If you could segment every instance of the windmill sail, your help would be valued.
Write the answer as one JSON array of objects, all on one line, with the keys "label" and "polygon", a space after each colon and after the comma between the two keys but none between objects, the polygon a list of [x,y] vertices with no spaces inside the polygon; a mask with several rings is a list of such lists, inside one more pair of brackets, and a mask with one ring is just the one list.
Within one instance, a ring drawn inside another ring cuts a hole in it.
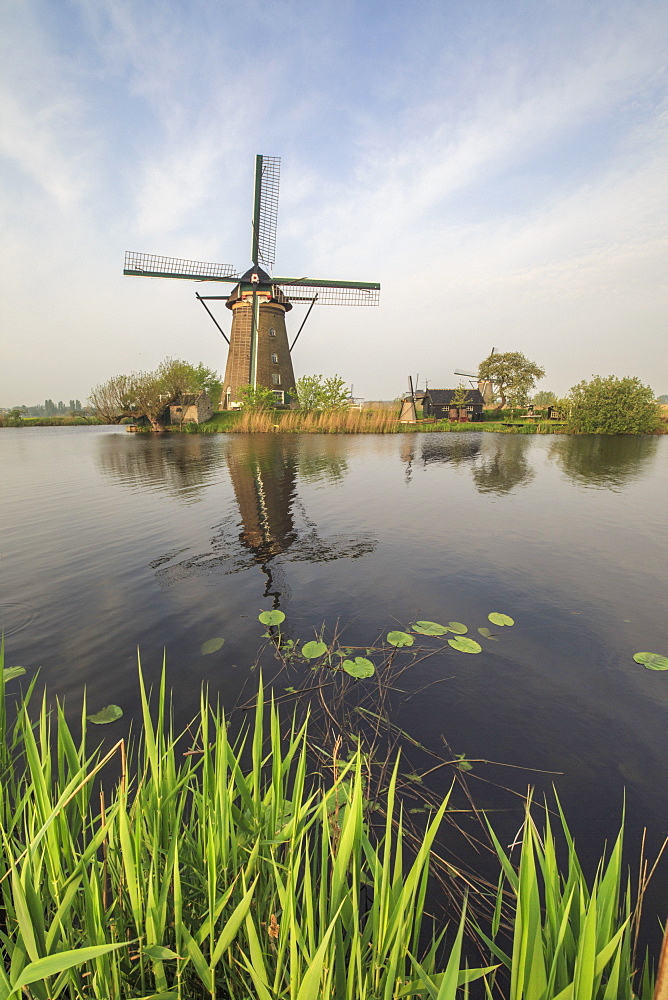
[{"label": "windmill sail", "polygon": [[239,280],[238,271],[231,265],[203,262],[136,252],[126,251],[123,275],[175,278],[181,278],[189,280],[228,281],[235,283]]},{"label": "windmill sail", "polygon": [[370,282],[361,282],[312,279],[306,278],[273,278],[273,284],[279,288],[283,296],[292,303],[309,302],[316,298],[319,305],[335,305],[374,306],[379,304],[380,283]]},{"label": "windmill sail", "polygon": [[252,228],[252,260],[255,265],[261,263],[266,267],[271,268],[275,261],[275,253],[280,173],[280,158],[256,155],[254,208]]}]

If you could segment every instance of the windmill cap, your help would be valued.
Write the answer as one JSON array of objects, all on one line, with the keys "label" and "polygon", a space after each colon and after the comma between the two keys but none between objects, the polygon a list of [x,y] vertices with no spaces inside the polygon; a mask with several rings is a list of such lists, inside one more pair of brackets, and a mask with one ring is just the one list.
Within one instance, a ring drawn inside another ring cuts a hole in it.
[{"label": "windmill cap", "polygon": [[245,274],[243,274],[240,280],[243,282],[252,282],[253,275],[257,275],[260,284],[271,284],[272,280],[269,274],[261,267],[253,265]]}]

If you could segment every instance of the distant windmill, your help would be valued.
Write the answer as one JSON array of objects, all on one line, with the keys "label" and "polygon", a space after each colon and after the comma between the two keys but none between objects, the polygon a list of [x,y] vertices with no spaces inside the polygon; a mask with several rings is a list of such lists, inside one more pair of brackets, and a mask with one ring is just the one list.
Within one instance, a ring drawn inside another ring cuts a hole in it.
[{"label": "distant windmill", "polygon": [[[454,374],[471,379],[470,385],[472,389],[477,388],[483,397],[484,403],[489,405],[493,400],[493,382],[489,379],[480,379],[477,373],[464,372],[455,370]],[[494,355],[495,349],[493,346],[489,356]]]},{"label": "distant windmill", "polygon": [[[229,344],[224,384],[224,405],[228,407],[240,399],[239,389],[246,385],[267,387],[275,391],[278,402],[284,402],[284,392],[293,388],[295,383],[291,352],[316,302],[323,305],[356,305],[369,306],[379,304],[379,283],[300,278],[271,277],[266,269],[274,265],[280,168],[280,158],[257,155],[256,159],[252,235],[252,266],[243,275],[230,265],[201,262],[134,252],[126,252],[124,274],[129,275],[232,283],[236,286],[229,295],[196,296]],[[288,345],[285,316],[294,303],[309,303],[309,309],[292,343]],[[225,300],[233,315],[229,340],[206,304],[211,300]]]},{"label": "distant windmill", "polygon": [[409,392],[403,398],[401,402],[401,409],[399,419],[400,423],[408,423],[412,424],[417,422],[415,394],[411,375],[409,377]]}]

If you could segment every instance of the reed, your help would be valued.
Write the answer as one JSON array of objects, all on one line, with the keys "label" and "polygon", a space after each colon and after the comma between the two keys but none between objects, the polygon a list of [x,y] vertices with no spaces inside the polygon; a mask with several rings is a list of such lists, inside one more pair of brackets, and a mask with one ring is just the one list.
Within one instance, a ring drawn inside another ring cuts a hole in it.
[{"label": "reed", "polygon": [[0,804],[0,999],[24,995],[37,998],[247,998],[303,1000],[417,996],[430,990],[442,1000],[455,999],[458,987],[490,970],[460,969],[464,919],[449,954],[439,963],[441,939],[424,916],[431,848],[447,807],[447,797],[428,822],[419,849],[405,860],[401,807],[396,800],[397,766],[388,781],[386,819],[379,836],[373,836],[365,815],[365,781],[360,753],[333,767],[327,778],[308,773],[307,728],[282,719],[260,690],[252,723],[237,741],[230,741],[225,715],[203,695],[194,740],[178,739],[170,729],[164,674],[153,713],[139,673],[143,723],[141,739],[129,748],[122,739],[106,752],[89,750],[85,703],[77,739],[58,705],[50,712],[43,696],[33,711],[34,684],[16,707],[16,722],[8,727],[3,676],[0,693],[2,792]]},{"label": "reed", "polygon": [[[282,717],[260,683],[254,711],[238,739],[232,739],[226,715],[202,693],[199,716],[185,734],[173,733],[164,672],[154,699],[148,697],[139,668],[142,726],[139,740],[91,750],[85,700],[77,736],[58,705],[50,711],[45,695],[37,697],[33,680],[24,696],[8,703],[4,683],[22,668],[6,670],[0,653],[0,1000],[14,997],[128,1000],[188,1000],[256,997],[260,1000],[397,1000],[414,997],[450,1000],[469,995],[469,984],[477,981],[478,997],[538,1000],[650,1000],[653,982],[647,973],[634,976],[633,941],[638,912],[623,874],[621,833],[589,885],[584,875],[562,812],[558,830],[566,846],[566,866],[559,867],[557,841],[547,809],[540,832],[528,805],[517,867],[489,827],[501,872],[490,925],[483,928],[462,898],[457,931],[445,943],[445,930],[426,916],[431,859],[448,805],[448,795],[427,819],[418,842],[408,840],[398,788],[398,761],[390,768],[383,792],[383,818],[375,829],[370,820],[367,763],[359,750],[314,771],[310,766],[309,723]],[[482,968],[468,968],[463,954],[465,928],[491,957]]]},{"label": "reed", "polygon": [[237,422],[228,429],[233,433],[306,433],[323,434],[394,433],[403,428],[398,422],[398,410],[382,410],[349,408],[322,412],[282,411],[244,411]]}]

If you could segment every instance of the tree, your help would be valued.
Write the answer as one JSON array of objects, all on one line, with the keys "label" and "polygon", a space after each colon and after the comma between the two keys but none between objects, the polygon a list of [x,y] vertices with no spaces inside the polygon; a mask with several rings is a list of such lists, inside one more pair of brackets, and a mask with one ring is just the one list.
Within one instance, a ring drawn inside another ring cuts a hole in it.
[{"label": "tree", "polygon": [[532,401],[534,405],[541,407],[553,406],[557,403],[557,398],[554,392],[548,391],[540,391],[534,395]]},{"label": "tree", "polygon": [[124,416],[147,417],[154,431],[162,431],[165,425],[165,414],[169,406],[183,393],[199,393],[208,386],[215,390],[215,385],[222,386],[215,373],[201,364],[196,367],[184,361],[167,358],[153,372],[138,372],[127,375],[115,376],[93,390],[89,398],[89,403],[97,415],[111,423],[119,423]]},{"label": "tree", "polygon": [[668,404],[668,394],[663,394],[657,397],[657,402],[663,405],[664,405]]},{"label": "tree", "polygon": [[344,409],[350,405],[350,393],[345,382],[341,376],[337,375],[325,378],[321,375],[311,375],[300,378],[295,385],[295,390],[301,410],[306,412],[315,411],[323,412]]},{"label": "tree", "polygon": [[122,418],[130,413],[130,398],[129,393],[131,382],[131,375],[119,375],[111,378],[105,382],[95,387],[91,392],[88,399],[88,404],[99,418],[110,424],[119,424]]},{"label": "tree", "polygon": [[527,403],[536,381],[544,377],[545,370],[525,357],[522,352],[508,352],[504,353],[493,353],[480,363],[478,370],[478,380],[490,380],[501,400],[496,407],[497,411],[503,409],[508,402],[512,405],[523,405]]},{"label": "tree", "polygon": [[455,390],[451,405],[460,409],[466,407],[471,401],[468,394],[468,391],[464,383],[460,382]]},{"label": "tree", "polygon": [[578,433],[617,434],[634,434],[651,433],[658,428],[660,419],[658,406],[654,400],[653,390],[635,377],[618,378],[614,376],[602,377],[597,375],[589,382],[583,380],[570,390],[568,399],[570,410],[568,421],[568,430]]},{"label": "tree", "polygon": [[258,385],[254,387],[250,384],[239,388],[238,392],[243,409],[247,411],[260,411],[272,409],[275,405],[276,401],[273,390],[267,387]]}]

